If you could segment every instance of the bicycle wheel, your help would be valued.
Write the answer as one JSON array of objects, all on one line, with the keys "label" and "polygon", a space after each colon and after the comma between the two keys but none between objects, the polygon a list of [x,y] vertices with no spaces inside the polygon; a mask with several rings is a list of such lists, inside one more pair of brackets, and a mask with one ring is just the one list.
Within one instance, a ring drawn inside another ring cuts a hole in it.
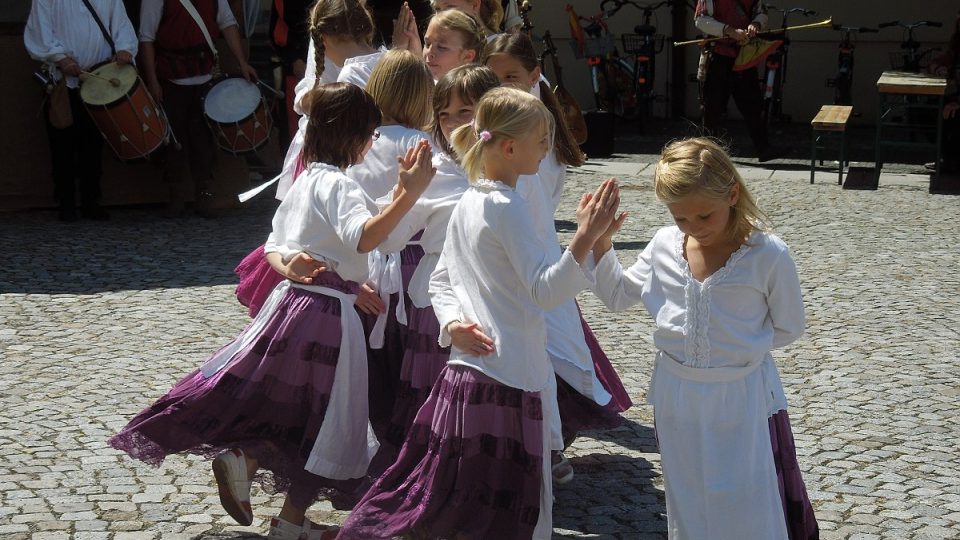
[{"label": "bicycle wheel", "polygon": [[639,116],[640,110],[633,79],[633,69],[621,59],[616,58],[606,63],[605,75],[601,91],[601,96],[608,110],[620,118],[630,120],[635,119]]}]

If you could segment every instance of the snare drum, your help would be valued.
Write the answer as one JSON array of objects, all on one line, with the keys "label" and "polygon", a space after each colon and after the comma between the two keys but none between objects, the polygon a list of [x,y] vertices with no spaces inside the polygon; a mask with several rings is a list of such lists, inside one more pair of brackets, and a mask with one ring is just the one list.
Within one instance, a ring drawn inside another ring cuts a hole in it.
[{"label": "snare drum", "polygon": [[204,99],[203,107],[205,115],[219,147],[233,154],[255,151],[268,141],[272,123],[267,105],[257,85],[239,77],[228,77],[214,84],[208,91]]},{"label": "snare drum", "polygon": [[81,99],[94,122],[109,145],[120,159],[128,160],[146,157],[166,141],[169,135],[169,124],[163,111],[152,98],[134,67],[128,64],[119,64],[111,62],[102,65],[92,70],[92,74],[83,81],[80,88]]}]

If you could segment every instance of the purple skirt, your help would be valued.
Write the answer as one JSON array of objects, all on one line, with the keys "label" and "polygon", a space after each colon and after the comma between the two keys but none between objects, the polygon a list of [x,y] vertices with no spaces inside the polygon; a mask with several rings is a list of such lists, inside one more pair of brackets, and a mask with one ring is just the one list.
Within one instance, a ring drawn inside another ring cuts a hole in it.
[{"label": "purple skirt", "polygon": [[239,302],[248,308],[249,315],[252,319],[258,314],[264,302],[276,285],[285,279],[282,275],[275,271],[267,261],[263,244],[244,257],[234,270],[240,281],[235,290],[235,294]]},{"label": "purple skirt", "polygon": [[527,392],[504,385],[466,366],[447,366],[416,418],[396,462],[374,484],[346,520],[338,538],[350,540],[384,539],[406,534],[431,538],[494,539],[530,539],[539,517],[542,462],[544,455],[542,405],[539,392]]},{"label": "purple skirt", "polygon": [[[286,492],[296,506],[306,508],[322,496],[351,496],[362,480],[338,481],[319,477],[304,470],[326,411],[338,361],[341,329],[339,299],[292,287],[287,292],[259,338],[241,352],[223,369],[207,379],[196,369],[180,381],[165,395],[140,413],[108,441],[111,446],[149,464],[158,465],[170,454],[191,453],[211,457],[231,448],[239,448],[258,461],[261,472],[257,477],[268,492]],[[356,291],[356,283],[343,281],[335,273],[323,273],[316,284],[351,293]]]},{"label": "purple skirt", "polygon": [[586,343],[590,351],[596,375],[602,386],[612,397],[610,402],[603,407],[593,400],[581,394],[558,376],[557,381],[557,392],[558,406],[560,413],[563,439],[566,447],[572,442],[581,430],[611,429],[619,426],[622,420],[619,414],[630,408],[633,404],[618,374],[603,350],[588,324],[581,314],[581,321]]},{"label": "purple skirt", "polygon": [[[407,326],[400,324],[396,316],[396,309],[399,298],[398,294],[392,294],[387,309],[387,319],[384,334],[384,345],[382,349],[373,349],[369,347],[369,337],[377,317],[361,313],[368,345],[370,419],[376,434],[383,441],[386,437],[400,386],[400,379],[404,352],[407,346],[408,332]],[[400,252],[401,274],[404,292],[408,286],[411,278],[424,253],[420,245],[408,245]],[[408,296],[404,298],[408,325],[413,305]],[[413,239],[419,239],[419,232]]]},{"label": "purple skirt", "polygon": [[432,307],[418,308],[411,305],[408,314],[407,336],[399,376],[399,383],[385,442],[397,448],[401,446],[418,412],[429,396],[450,356],[450,347],[441,347],[438,342],[440,331],[439,323]]},{"label": "purple skirt", "polygon": [[815,540],[819,538],[819,530],[814,511],[809,499],[797,460],[794,439],[787,411],[781,410],[768,419],[768,424],[784,514],[790,540]]}]

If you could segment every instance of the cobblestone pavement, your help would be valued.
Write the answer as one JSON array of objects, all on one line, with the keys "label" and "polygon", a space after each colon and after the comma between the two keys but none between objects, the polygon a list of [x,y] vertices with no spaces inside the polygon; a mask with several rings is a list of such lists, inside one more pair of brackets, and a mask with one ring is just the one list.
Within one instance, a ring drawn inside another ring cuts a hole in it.
[{"label": "cobblestone pavement", "polygon": [[[273,203],[265,199],[218,220],[161,220],[151,208],[118,209],[109,223],[57,224],[51,212],[0,214],[0,248],[5,255],[0,286],[0,539],[256,538],[266,533],[268,519],[278,511],[281,498],[254,489],[255,524],[238,528],[219,506],[208,462],[196,457],[171,457],[159,469],[143,465],[107,447],[106,438],[243,327],[248,318],[233,296],[233,265],[266,236]],[[960,197],[928,194],[924,177],[886,174],[876,191],[842,190],[826,171],[810,186],[806,172],[745,167],[742,172],[797,259],[807,307],[808,330],[797,343],[775,354],[788,394],[801,465],[825,539],[940,539],[960,537],[960,362],[960,254],[956,239]],[[651,409],[643,403],[653,355],[650,320],[640,311],[606,314],[595,299],[585,293],[580,299],[586,315],[637,403],[620,429],[587,434],[576,441],[570,456],[577,473],[573,482],[557,489],[555,538],[666,539],[660,460],[653,435]],[[632,214],[616,245],[628,264],[669,216],[652,196],[650,156],[591,163],[571,176],[557,224],[565,239],[570,237],[576,197],[609,174],[623,179],[623,206]],[[334,523],[345,516],[323,503],[311,510],[312,518]]]}]

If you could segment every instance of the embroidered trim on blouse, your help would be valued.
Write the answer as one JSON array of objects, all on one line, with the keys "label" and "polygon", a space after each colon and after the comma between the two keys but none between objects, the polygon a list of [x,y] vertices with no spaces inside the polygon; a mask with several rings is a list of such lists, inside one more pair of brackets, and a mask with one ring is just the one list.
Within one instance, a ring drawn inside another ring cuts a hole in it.
[{"label": "embroidered trim on blouse", "polygon": [[710,366],[711,354],[709,336],[709,320],[712,288],[717,282],[722,282],[751,247],[753,234],[731,255],[723,266],[700,283],[695,278],[684,255],[685,234],[678,229],[674,244],[675,256],[683,274],[685,303],[683,331],[684,335],[684,352],[691,367],[706,368]]},{"label": "embroidered trim on blouse", "polygon": [[481,191],[488,192],[496,190],[505,191],[515,189],[498,180],[493,180],[481,178],[473,183],[472,187]]}]

